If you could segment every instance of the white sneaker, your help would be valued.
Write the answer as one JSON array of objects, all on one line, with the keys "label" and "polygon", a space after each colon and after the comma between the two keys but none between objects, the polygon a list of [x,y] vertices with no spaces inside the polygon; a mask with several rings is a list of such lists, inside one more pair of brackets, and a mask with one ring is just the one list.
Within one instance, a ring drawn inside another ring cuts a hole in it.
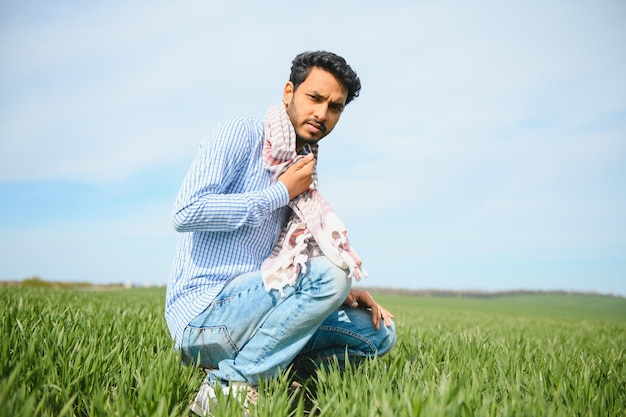
[{"label": "white sneaker", "polygon": [[[190,407],[190,411],[200,416],[212,416],[211,412],[215,412],[218,405],[218,395],[214,387],[204,380],[193,402]],[[248,416],[248,408],[250,404],[256,405],[258,397],[258,393],[257,388],[242,382],[232,382],[228,385],[221,386],[223,397],[229,396],[239,402],[244,410],[244,416]]]}]

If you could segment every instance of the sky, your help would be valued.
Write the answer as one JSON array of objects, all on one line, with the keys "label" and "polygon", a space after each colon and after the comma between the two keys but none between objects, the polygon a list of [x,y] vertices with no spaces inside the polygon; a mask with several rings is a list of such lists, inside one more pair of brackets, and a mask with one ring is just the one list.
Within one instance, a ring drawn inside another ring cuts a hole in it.
[{"label": "sky", "polygon": [[348,227],[350,240],[370,275],[361,286],[415,289],[588,291],[626,296],[626,5],[622,0],[497,2],[493,1],[320,1],[305,4],[288,1],[110,1],[0,2],[0,280],[18,280],[34,276],[49,280],[106,283],[166,284],[178,239],[170,221],[174,200],[200,140],[221,120],[235,116],[263,117],[268,106],[279,103],[294,55],[307,50],[329,50],[343,56],[360,76],[363,86],[360,97],[348,105],[334,131],[321,142],[318,166],[320,190]]}]

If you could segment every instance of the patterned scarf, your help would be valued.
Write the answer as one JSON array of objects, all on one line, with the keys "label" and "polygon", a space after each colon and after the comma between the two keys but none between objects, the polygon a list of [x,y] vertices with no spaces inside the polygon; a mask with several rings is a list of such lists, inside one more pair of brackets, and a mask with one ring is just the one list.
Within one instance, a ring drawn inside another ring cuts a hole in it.
[{"label": "patterned scarf", "polygon": [[[282,295],[285,285],[294,285],[299,272],[306,273],[306,262],[309,258],[323,255],[340,268],[349,270],[349,276],[359,280],[368,275],[361,265],[361,260],[351,248],[347,236],[346,228],[327,202],[318,192],[317,171],[313,175],[313,182],[310,188],[289,203],[292,213],[272,253],[261,266],[261,272],[266,290],[277,289]],[[273,184],[277,181],[279,176],[293,163],[304,157],[296,154],[296,135],[283,103],[268,109],[265,121],[264,165],[272,175]],[[318,144],[310,146],[317,160]]]}]

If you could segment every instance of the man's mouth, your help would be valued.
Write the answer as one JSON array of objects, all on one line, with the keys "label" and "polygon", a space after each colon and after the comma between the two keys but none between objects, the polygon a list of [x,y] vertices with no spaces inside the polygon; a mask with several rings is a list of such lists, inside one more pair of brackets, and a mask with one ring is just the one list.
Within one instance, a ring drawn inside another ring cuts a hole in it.
[{"label": "man's mouth", "polygon": [[324,123],[317,123],[313,121],[308,121],[305,123],[312,127],[316,130],[322,132],[320,133],[325,133],[326,131],[326,127]]}]

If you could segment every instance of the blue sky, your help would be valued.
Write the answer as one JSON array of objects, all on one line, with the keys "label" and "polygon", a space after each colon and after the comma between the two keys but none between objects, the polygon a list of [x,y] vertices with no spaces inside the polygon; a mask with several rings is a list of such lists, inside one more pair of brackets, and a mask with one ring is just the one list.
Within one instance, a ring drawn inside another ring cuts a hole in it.
[{"label": "blue sky", "polygon": [[321,191],[349,227],[351,240],[370,275],[364,286],[492,290],[525,289],[593,291],[626,295],[626,10],[623,1],[562,1],[548,2],[322,1],[306,4],[272,0],[265,2],[216,2],[210,1],[0,2],[0,279],[20,279],[36,275],[45,279],[107,282],[166,283],[177,239],[170,220],[175,195],[200,140],[223,118],[240,115],[263,116],[268,106],[279,102],[293,56],[304,50],[325,49],[342,54],[362,77],[362,96],[349,105],[335,131],[321,143],[319,166]]}]

